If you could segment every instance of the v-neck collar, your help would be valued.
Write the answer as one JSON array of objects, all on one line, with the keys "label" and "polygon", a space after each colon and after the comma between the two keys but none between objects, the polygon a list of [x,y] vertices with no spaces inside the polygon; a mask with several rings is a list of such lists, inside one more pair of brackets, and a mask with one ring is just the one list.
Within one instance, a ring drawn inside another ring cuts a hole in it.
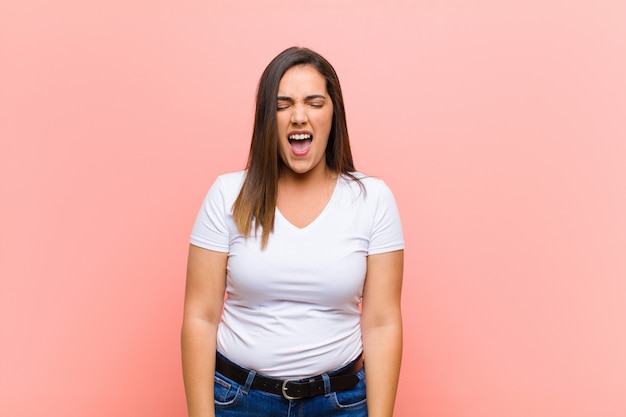
[{"label": "v-neck collar", "polygon": [[281,219],[292,228],[301,231],[307,230],[313,227],[317,223],[321,221],[332,204],[338,192],[338,188],[340,187],[341,178],[341,174],[337,176],[337,177],[333,191],[329,199],[324,207],[320,212],[313,220],[303,227],[299,227],[295,225],[283,215],[276,206],[275,212],[277,217]]}]

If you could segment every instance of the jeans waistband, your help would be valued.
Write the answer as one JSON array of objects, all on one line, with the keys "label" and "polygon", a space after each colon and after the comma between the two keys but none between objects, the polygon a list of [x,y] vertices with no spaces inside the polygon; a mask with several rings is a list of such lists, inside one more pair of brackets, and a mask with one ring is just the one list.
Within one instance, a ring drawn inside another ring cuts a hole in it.
[{"label": "jeans waistband", "polygon": [[[282,396],[288,400],[308,398],[325,393],[327,389],[326,384],[329,384],[329,391],[334,392],[347,390],[353,388],[360,381],[356,374],[363,368],[363,358],[362,354],[355,360],[340,369],[309,378],[299,379],[280,379],[259,374],[255,371],[241,366],[229,360],[222,353],[216,352],[216,371],[242,385],[249,383],[251,388]],[[251,384],[249,377],[251,372],[255,372]]]}]

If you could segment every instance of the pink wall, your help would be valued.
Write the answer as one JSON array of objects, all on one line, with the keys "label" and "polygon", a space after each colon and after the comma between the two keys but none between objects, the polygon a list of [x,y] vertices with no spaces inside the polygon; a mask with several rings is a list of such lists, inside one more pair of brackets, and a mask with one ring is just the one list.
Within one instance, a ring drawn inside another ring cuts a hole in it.
[{"label": "pink wall", "polygon": [[84,1],[0,0],[0,329],[0,415],[18,417],[184,416],[178,341],[188,234],[202,197],[216,174],[241,168],[246,160],[256,80],[270,58],[293,43],[317,49],[334,63],[343,83],[357,168],[385,179],[396,193],[406,229],[407,255],[404,294],[406,344],[396,417],[616,417],[626,415],[626,100],[626,7],[623,1],[520,2],[444,0],[196,1]]}]

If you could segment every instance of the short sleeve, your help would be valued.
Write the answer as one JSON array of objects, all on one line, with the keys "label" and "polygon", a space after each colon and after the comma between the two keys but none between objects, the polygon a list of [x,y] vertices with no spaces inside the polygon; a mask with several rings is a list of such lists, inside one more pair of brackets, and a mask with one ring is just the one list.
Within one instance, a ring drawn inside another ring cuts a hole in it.
[{"label": "short sleeve", "polygon": [[404,240],[399,212],[392,192],[384,182],[380,181],[379,186],[375,193],[376,201],[374,202],[375,208],[373,219],[373,226],[368,251],[368,255],[383,253],[404,249]]},{"label": "short sleeve", "polygon": [[229,252],[229,244],[230,240],[227,222],[227,217],[230,213],[226,206],[223,186],[219,177],[210,188],[203,202],[195,221],[190,238],[190,243],[197,246],[207,249],[222,252]]}]

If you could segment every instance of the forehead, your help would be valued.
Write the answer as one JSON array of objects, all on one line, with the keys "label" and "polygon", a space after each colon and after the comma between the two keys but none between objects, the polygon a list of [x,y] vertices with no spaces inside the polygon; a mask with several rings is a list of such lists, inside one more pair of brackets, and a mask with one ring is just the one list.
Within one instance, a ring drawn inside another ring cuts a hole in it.
[{"label": "forehead", "polygon": [[314,93],[327,95],[326,80],[318,70],[312,66],[307,64],[308,65],[299,65],[289,68],[283,75],[280,81],[278,89],[278,95],[282,96],[284,95],[305,94],[310,94]]}]

